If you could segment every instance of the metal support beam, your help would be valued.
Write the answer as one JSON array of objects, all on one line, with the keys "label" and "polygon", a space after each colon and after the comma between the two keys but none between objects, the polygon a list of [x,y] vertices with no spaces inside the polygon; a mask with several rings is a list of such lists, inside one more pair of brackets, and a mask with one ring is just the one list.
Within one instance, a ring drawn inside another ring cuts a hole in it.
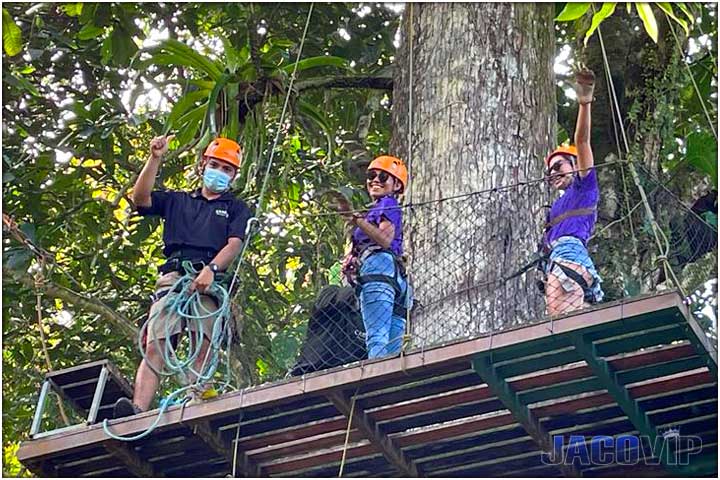
[{"label": "metal support beam", "polygon": [[[577,351],[607,391],[613,398],[640,434],[648,437],[653,446],[658,435],[657,429],[635,399],[630,394],[626,387],[617,381],[617,374],[609,363],[597,354],[595,344],[580,334],[570,334],[570,338]],[[661,455],[660,461],[672,474],[676,469],[667,464],[667,455]]]},{"label": "metal support beam", "polygon": [[367,439],[376,447],[380,450],[388,462],[396,468],[404,476],[417,478],[423,476],[416,464],[404,454],[400,447],[395,444],[386,434],[382,432],[376,422],[356,403],[354,411],[352,407],[352,400],[340,391],[334,391],[326,395],[328,399],[332,402],[336,409],[342,413],[346,418],[349,418],[352,410],[352,423],[363,435]]},{"label": "metal support beam", "polygon": [[235,458],[235,446],[231,443],[226,442],[218,433],[214,431],[208,422],[190,422],[194,434],[201,438],[206,445],[218,454],[223,456],[229,463],[231,469],[236,460],[238,470],[247,478],[266,476],[259,464],[250,459],[248,455],[238,447],[237,454],[237,458]]},{"label": "metal support beam", "polygon": [[[716,382],[718,378],[718,356],[717,352],[701,327],[689,313],[686,319],[687,323],[685,327],[688,340],[695,349],[697,354],[704,359],[705,363]],[[681,318],[682,316],[678,314]]]},{"label": "metal support beam", "polygon": [[109,373],[107,367],[103,366],[100,372],[97,383],[94,395],[89,412],[87,422],[90,425],[96,422],[98,412],[101,405],[103,396]]},{"label": "metal support beam", "polygon": [[30,436],[33,437],[39,433],[41,424],[42,418],[46,404],[48,394],[50,386],[50,382],[46,379],[43,383],[39,397],[30,431]]},{"label": "metal support beam", "polygon": [[108,440],[102,444],[108,452],[112,454],[120,460],[128,471],[134,475],[141,478],[164,477],[163,473],[153,468],[150,462],[143,460],[135,450],[130,443],[114,440]]},{"label": "metal support beam", "polygon": [[51,461],[44,461],[40,460],[35,462],[23,462],[25,466],[33,473],[38,477],[51,478],[58,478],[57,470]]},{"label": "metal support beam", "polygon": [[[519,400],[518,394],[512,388],[504,378],[499,375],[488,356],[482,355],[473,359],[472,364],[474,369],[486,383],[488,387],[511,413],[518,422],[522,426],[543,452],[552,453],[555,458],[563,458],[563,452],[555,450],[554,445],[549,434],[535,417],[529,408]],[[560,462],[557,466],[565,477],[577,478],[582,476],[581,472],[572,465],[566,465]]]},{"label": "metal support beam", "polygon": [[689,465],[684,465],[678,468],[683,476],[689,477],[716,476],[718,471],[718,462],[717,455],[707,454],[700,457],[691,457],[691,461]]}]

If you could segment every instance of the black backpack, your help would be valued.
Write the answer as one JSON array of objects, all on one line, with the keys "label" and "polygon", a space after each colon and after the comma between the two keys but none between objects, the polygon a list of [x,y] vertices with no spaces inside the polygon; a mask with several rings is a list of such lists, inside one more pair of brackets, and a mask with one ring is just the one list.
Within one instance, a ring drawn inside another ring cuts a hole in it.
[{"label": "black backpack", "polygon": [[295,376],[341,365],[368,358],[365,343],[365,331],[356,296],[352,286],[341,287],[336,285],[329,285],[320,291],[313,306],[305,338],[296,363],[290,371],[290,376]]}]

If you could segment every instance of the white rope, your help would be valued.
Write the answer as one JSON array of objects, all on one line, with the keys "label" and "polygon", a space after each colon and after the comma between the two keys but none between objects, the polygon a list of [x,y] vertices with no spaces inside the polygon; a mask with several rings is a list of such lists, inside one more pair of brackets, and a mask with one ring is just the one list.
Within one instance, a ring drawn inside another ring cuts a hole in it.
[{"label": "white rope", "polygon": [[314,1],[310,5],[304,29],[299,46],[298,51],[284,101],[283,106],[276,133],[270,153],[268,163],[263,178],[263,183],[258,198],[258,204],[253,218],[248,221],[248,227],[246,235],[231,282],[228,292],[232,292],[241,266],[243,257],[252,234],[251,221],[257,222],[262,210],[262,206],[263,198],[265,194],[271,169],[273,164],[274,156],[283,128],[284,121],[293,87],[296,77],[297,68],[301,57],[311,18],[314,6]]},{"label": "white rope", "polygon": [[[412,205],[412,183],[412,176],[413,172],[412,168],[413,152],[412,148],[413,132],[413,98],[414,90],[413,39],[414,28],[413,25],[413,3],[409,3],[408,16],[409,38],[408,44],[409,64],[408,95],[408,114],[407,119],[408,125],[407,148],[408,170],[408,202]],[[406,309],[406,318],[405,331],[409,332],[411,328],[411,309]],[[408,289],[412,282],[412,268],[407,268],[407,277]],[[412,225],[411,218],[414,209],[408,208],[408,223]],[[412,227],[408,232],[408,243],[412,246]],[[404,351],[404,339],[400,351]],[[409,258],[412,264],[413,257]]]},{"label": "white rope", "polygon": [[[267,166],[264,174],[262,186],[258,198],[258,202],[254,217],[248,220],[245,238],[228,291],[232,295],[233,288],[236,282],[243,258],[250,240],[253,233],[253,225],[259,223],[258,218],[262,212],[263,200],[266,190],[271,169],[273,164],[274,156],[283,128],[286,113],[296,76],[298,66],[302,53],[314,6],[314,3],[310,3],[309,9],[290,80],[285,97],[276,133],[270,153]],[[232,475],[236,478],[237,461],[239,437],[242,419],[244,411],[241,409],[239,416],[235,438],[232,468]],[[242,397],[243,393],[241,393],[241,408],[242,406]],[[232,297],[231,302],[235,299]]]},{"label": "white rope", "polygon": [[[637,172],[632,162],[628,162],[628,166],[645,208],[646,214],[652,226],[653,235],[660,254],[657,261],[662,261],[667,277],[670,278],[683,297],[687,297],[682,287],[668,261],[669,245],[665,236],[658,225]],[[608,92],[611,102],[611,108],[613,115],[617,115],[619,125],[625,147],[626,152],[629,153],[629,144],[620,112],[619,104],[611,76],[611,72],[600,27],[598,27],[598,33],[605,70],[609,85]],[[665,242],[660,238],[662,235],[665,239]]]}]

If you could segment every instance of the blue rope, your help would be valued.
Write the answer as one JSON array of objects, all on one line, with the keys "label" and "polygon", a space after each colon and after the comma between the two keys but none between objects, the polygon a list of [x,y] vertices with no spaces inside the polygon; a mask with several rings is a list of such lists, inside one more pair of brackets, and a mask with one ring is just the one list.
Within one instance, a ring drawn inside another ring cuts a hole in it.
[{"label": "blue rope", "polygon": [[[220,306],[214,310],[209,309],[202,304],[202,296],[196,291],[191,293],[189,289],[198,272],[190,262],[182,262],[185,273],[169,288],[163,307],[156,310],[143,325],[138,334],[138,347],[143,358],[153,371],[159,376],[177,376],[186,385],[174,391],[161,401],[156,419],[147,430],[136,435],[127,437],[117,435],[109,430],[108,419],[103,419],[103,430],[111,438],[122,441],[133,441],[141,439],[150,434],[157,426],[163,414],[170,405],[186,403],[190,399],[189,395],[179,401],[175,398],[192,390],[200,391],[205,384],[213,379],[221,363],[221,351],[229,348],[231,340],[231,321],[230,298],[228,290],[219,283],[213,282],[206,290],[204,294],[215,298]],[[167,319],[164,323],[164,342],[160,343],[157,338],[152,339],[161,356],[163,365],[159,368],[149,361],[143,339],[148,328],[161,313]],[[195,328],[189,328],[189,345],[186,352],[179,351],[169,340],[174,332],[181,330],[191,322]],[[209,345],[198,372],[194,365],[200,354],[205,334],[203,320],[214,317]],[[221,391],[230,384],[230,369],[228,364],[225,381],[221,387]],[[196,380],[190,382],[190,375]]]}]

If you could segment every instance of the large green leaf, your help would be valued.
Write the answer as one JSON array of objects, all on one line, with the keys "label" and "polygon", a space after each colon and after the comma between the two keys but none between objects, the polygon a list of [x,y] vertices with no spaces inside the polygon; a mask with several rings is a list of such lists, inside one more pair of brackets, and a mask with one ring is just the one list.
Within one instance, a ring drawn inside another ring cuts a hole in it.
[{"label": "large green leaf", "polygon": [[327,148],[328,152],[332,152],[333,140],[332,141],[334,132],[327,120],[321,112],[321,110],[309,103],[302,100],[298,102],[298,112],[303,116],[307,118],[316,124],[321,132],[323,133],[327,141]]},{"label": "large green leaf", "polygon": [[84,26],[78,33],[75,37],[79,40],[89,40],[97,37],[103,34],[106,30],[102,27],[99,27],[91,23]]},{"label": "large green leaf", "polygon": [[599,26],[602,21],[614,13],[617,3],[613,2],[606,2],[598,12],[593,15],[590,27],[586,33],[584,41],[584,44],[587,45],[588,41],[594,32]]},{"label": "large green leaf", "polygon": [[76,17],[82,14],[83,7],[83,3],[71,3],[65,4],[61,6],[61,10],[67,15],[71,17]]},{"label": "large green leaf", "polygon": [[138,47],[128,32],[119,26],[117,26],[113,29],[112,38],[112,59],[114,64],[121,67],[126,66],[138,50]]},{"label": "large green leaf", "polygon": [[210,131],[214,137],[217,135],[218,129],[216,123],[216,118],[215,114],[217,106],[217,102],[220,94],[230,78],[230,74],[224,73],[216,83],[212,90],[208,99],[206,118],[203,123],[203,128],[206,124],[210,126]]},{"label": "large green leaf", "polygon": [[177,121],[177,125],[184,125],[178,132],[176,137],[180,145],[184,145],[190,142],[194,137],[200,128],[202,122],[207,110],[207,103],[204,103],[199,106],[192,109],[186,113]]},{"label": "large green leaf", "polygon": [[570,21],[575,20],[581,17],[590,9],[591,3],[576,3],[568,2],[565,7],[562,11],[556,18],[557,21]]},{"label": "large green leaf", "polygon": [[639,2],[635,4],[638,14],[642,20],[646,31],[656,44],[658,40],[658,28],[655,16],[649,3]]},{"label": "large green leaf", "polygon": [[113,53],[113,36],[111,35],[106,37],[102,44],[101,49],[101,62],[103,65],[107,65],[110,63]]},{"label": "large green leaf", "polygon": [[695,18],[694,17],[684,2],[678,2],[674,4],[674,5],[678,7],[688,19],[691,25],[695,22]]},{"label": "large green leaf", "polygon": [[206,90],[195,90],[197,91],[190,92],[184,95],[175,105],[171,111],[167,119],[164,134],[170,133],[182,115],[184,115],[188,110],[191,107],[197,102],[208,97],[210,92]]},{"label": "large green leaf", "polygon": [[[335,67],[347,68],[347,61],[345,58],[330,56],[317,56],[304,59],[298,62],[297,72],[313,68],[330,66]],[[294,66],[294,62],[282,68],[286,73],[292,73]]]},{"label": "large green leaf", "polygon": [[700,171],[708,175],[717,189],[718,181],[717,148],[717,142],[714,136],[707,132],[695,132],[687,137],[687,146],[686,157],[688,162]]},{"label": "large green leaf", "polygon": [[179,61],[178,66],[188,66],[205,73],[214,80],[218,80],[221,76],[223,72],[220,64],[202,55],[187,45],[179,41],[173,39],[169,39],[162,42],[155,50],[163,50],[171,54],[174,54]]},{"label": "large green leaf", "polygon": [[686,21],[677,17],[674,12],[672,5],[668,2],[656,2],[656,5],[665,12],[667,16],[671,18],[683,27],[686,35],[689,35],[689,29],[688,25]]},{"label": "large green leaf", "polygon": [[240,66],[247,62],[249,58],[249,50],[245,48],[239,51],[234,47],[229,39],[223,35],[219,35],[219,37],[222,42],[225,55],[225,67],[229,73],[233,73],[237,72]]},{"label": "large green leaf", "polygon": [[22,34],[21,29],[17,26],[7,10],[3,7],[2,12],[3,17],[2,22],[2,27],[3,47],[6,54],[11,57],[19,54],[22,50]]}]

